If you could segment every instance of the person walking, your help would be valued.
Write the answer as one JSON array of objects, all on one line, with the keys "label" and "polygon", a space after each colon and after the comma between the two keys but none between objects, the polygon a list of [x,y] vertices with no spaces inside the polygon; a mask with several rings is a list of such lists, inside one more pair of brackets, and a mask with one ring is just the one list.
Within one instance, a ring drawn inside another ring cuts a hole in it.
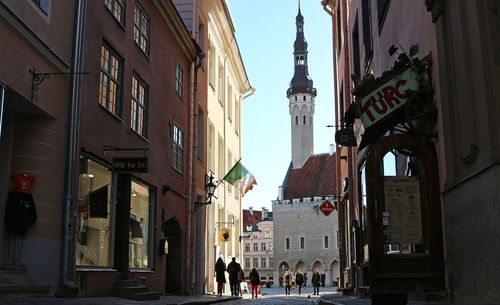
[{"label": "person walking", "polygon": [[313,295],[319,295],[319,289],[321,282],[321,277],[318,271],[318,269],[315,269],[313,274],[312,279],[311,281],[314,289],[314,291]]},{"label": "person walking", "polygon": [[225,263],[223,262],[222,258],[219,257],[215,265],[216,278],[217,284],[217,292],[219,296],[222,296],[222,292],[224,283],[226,283],[225,275],[226,267]]},{"label": "person walking", "polygon": [[303,273],[304,279],[304,286],[302,287],[306,288],[307,278],[307,272],[305,273]]},{"label": "person walking", "polygon": [[242,268],[241,267],[240,265],[240,269],[238,273],[238,292],[241,297],[242,295],[241,283],[245,280],[244,272]]},{"label": "person walking", "polygon": [[260,278],[259,274],[255,268],[254,267],[251,271],[249,276],[251,284],[252,295],[252,299],[254,299],[254,291],[255,293],[255,298],[257,298],[258,294],[259,285],[261,285]]},{"label": "person walking", "polygon": [[300,268],[299,267],[296,271],[295,276],[295,281],[297,288],[298,286],[299,292],[299,296],[301,293],[302,285],[304,284],[304,280],[303,275],[300,270]]},{"label": "person walking", "polygon": [[227,271],[229,274],[229,280],[230,284],[231,296],[237,296],[239,295],[239,291],[238,286],[239,285],[238,280],[238,274],[241,269],[241,265],[240,264],[236,262],[236,258],[234,256],[231,263],[227,266]]},{"label": "person walking", "polygon": [[290,295],[292,280],[292,276],[289,270],[289,268],[286,268],[285,272],[283,275],[283,281],[285,288],[285,293],[286,295]]}]

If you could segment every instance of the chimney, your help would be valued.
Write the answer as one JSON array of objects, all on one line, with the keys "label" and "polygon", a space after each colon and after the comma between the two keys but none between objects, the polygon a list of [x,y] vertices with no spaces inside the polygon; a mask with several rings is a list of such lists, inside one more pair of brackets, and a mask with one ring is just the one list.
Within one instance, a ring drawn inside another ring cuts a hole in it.
[{"label": "chimney", "polygon": [[282,201],[284,197],[284,191],[283,186],[279,186],[279,191],[278,200]]},{"label": "chimney", "polygon": [[262,219],[264,219],[268,217],[268,209],[264,207],[262,207]]},{"label": "chimney", "polygon": [[252,217],[253,215],[253,208],[251,205],[249,208],[249,212]]},{"label": "chimney", "polygon": [[333,155],[335,151],[334,152],[335,148],[335,145],[334,144],[330,144],[330,151],[329,155],[332,156]]}]

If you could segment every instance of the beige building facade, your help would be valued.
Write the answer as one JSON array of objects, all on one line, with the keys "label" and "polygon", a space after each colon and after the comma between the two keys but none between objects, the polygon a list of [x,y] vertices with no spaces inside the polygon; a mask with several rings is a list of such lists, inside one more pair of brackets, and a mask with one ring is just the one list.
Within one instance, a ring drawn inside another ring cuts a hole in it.
[{"label": "beige building facade", "polygon": [[[237,257],[237,262],[241,262],[242,254],[242,246],[238,239],[242,232],[242,196],[238,190],[222,179],[241,158],[241,125],[242,102],[253,91],[248,79],[234,34],[235,30],[226,0],[219,1],[202,1],[203,10],[208,14],[208,51],[205,67],[208,71],[207,90],[207,165],[208,176],[212,175],[218,185],[211,205],[206,205],[206,235],[205,256],[207,262],[205,268],[205,292],[212,292],[216,289],[214,267],[216,259],[221,257],[227,265],[233,257]],[[230,234],[229,240],[225,241],[219,237],[222,229],[228,229]],[[229,292],[229,285],[224,291]]]}]

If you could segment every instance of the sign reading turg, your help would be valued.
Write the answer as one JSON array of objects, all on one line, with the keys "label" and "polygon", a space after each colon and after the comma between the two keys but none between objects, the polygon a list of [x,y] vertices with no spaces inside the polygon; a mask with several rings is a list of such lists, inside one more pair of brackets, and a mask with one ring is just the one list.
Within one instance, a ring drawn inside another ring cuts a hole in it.
[{"label": "sign reading turg", "polygon": [[411,92],[417,90],[419,86],[418,79],[419,75],[414,67],[410,67],[398,76],[390,80],[366,96],[361,99],[361,117],[365,130],[376,124],[404,105],[409,97]]},{"label": "sign reading turg", "polygon": [[113,172],[130,173],[144,173],[148,172],[147,162],[148,158],[146,157],[143,157],[139,158],[113,158]]}]

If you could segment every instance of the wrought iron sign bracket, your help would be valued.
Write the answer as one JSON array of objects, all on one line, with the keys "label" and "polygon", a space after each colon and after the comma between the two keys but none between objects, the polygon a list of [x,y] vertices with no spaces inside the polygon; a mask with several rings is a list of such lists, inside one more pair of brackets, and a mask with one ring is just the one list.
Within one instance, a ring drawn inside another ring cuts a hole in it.
[{"label": "wrought iron sign bracket", "polygon": [[32,81],[32,85],[31,100],[33,100],[35,92],[39,90],[38,86],[45,80],[50,78],[53,75],[83,75],[92,74],[89,72],[81,72],[77,73],[69,72],[40,72],[35,68],[28,71],[33,75]]}]

